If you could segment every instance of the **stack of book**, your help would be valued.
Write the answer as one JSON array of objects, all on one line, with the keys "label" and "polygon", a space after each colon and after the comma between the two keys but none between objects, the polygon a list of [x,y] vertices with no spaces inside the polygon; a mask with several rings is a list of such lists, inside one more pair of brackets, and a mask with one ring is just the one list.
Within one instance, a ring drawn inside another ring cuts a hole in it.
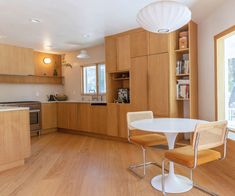
[{"label": "stack of book", "polygon": [[177,80],[177,86],[176,84],[177,94],[177,99],[189,99],[189,80],[187,79],[183,79],[181,80]]},{"label": "stack of book", "polygon": [[189,74],[189,60],[178,60],[176,64],[176,75],[185,74]]}]

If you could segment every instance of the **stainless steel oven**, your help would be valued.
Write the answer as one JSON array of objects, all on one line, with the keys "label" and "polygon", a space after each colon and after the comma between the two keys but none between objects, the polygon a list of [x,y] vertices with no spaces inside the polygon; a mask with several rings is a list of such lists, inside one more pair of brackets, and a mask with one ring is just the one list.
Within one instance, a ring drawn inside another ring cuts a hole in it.
[{"label": "stainless steel oven", "polygon": [[24,107],[28,107],[29,108],[30,116],[29,115],[30,121],[30,129],[31,133],[35,133],[35,132],[39,135],[40,135],[41,129],[41,103],[37,101],[21,101],[17,102],[4,102],[0,103],[1,105],[8,106]]}]

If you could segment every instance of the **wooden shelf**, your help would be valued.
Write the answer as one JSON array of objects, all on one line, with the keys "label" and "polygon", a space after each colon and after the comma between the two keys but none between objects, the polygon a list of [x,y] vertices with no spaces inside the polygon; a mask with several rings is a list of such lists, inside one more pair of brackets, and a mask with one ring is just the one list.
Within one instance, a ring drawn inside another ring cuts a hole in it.
[{"label": "wooden shelf", "polygon": [[179,101],[190,101],[190,99],[177,98],[176,100]]},{"label": "wooden shelf", "polygon": [[128,78],[112,78],[113,80],[118,81],[125,80],[129,80],[129,76]]},{"label": "wooden shelf", "polygon": [[177,53],[189,52],[189,48],[185,48],[187,49],[180,49],[174,51]]},{"label": "wooden shelf", "polygon": [[63,84],[63,77],[59,77],[41,76],[33,76],[15,75],[0,75],[0,83],[7,83],[24,84]]},{"label": "wooden shelf", "polygon": [[189,76],[189,74],[177,74],[176,77],[178,77]]}]

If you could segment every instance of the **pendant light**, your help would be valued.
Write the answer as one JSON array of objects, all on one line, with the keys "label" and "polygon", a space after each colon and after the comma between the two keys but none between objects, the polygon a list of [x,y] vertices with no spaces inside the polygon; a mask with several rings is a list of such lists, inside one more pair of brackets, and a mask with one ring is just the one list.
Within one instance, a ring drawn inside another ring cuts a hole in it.
[{"label": "pendant light", "polygon": [[191,13],[190,9],[186,6],[178,2],[174,1],[158,1],[148,5],[139,11],[138,15],[137,16],[137,21],[141,26],[141,27],[150,32],[157,33],[167,33],[172,32],[180,28],[188,23],[191,19]]},{"label": "pendant light", "polygon": [[87,52],[86,50],[81,50],[79,54],[78,53],[77,58],[81,59],[85,59],[90,58],[90,57]]}]

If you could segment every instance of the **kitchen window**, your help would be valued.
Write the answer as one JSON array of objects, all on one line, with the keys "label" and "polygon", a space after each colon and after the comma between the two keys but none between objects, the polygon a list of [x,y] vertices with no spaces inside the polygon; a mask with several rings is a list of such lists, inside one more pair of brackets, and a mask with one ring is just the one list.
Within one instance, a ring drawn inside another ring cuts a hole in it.
[{"label": "kitchen window", "polygon": [[94,64],[85,66],[82,67],[82,94],[87,95],[101,95],[106,93],[106,79],[105,68],[105,64],[103,63],[96,63],[98,64]]}]

